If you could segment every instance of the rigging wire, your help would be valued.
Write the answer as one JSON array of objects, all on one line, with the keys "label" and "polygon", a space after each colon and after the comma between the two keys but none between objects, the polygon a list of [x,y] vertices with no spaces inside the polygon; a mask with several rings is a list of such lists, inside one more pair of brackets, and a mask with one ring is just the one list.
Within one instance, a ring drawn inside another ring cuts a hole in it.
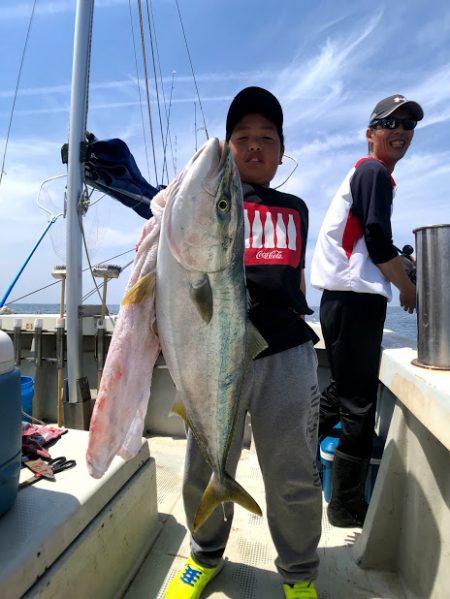
[{"label": "rigging wire", "polygon": [[34,1],[31,14],[29,22],[21,59],[13,100],[6,138],[4,151],[0,173],[0,186],[3,177],[7,151],[12,124],[20,83],[23,65],[30,35],[32,23],[33,21],[37,0]]},{"label": "rigging wire", "polygon": [[[13,299],[8,303],[12,304],[16,303],[33,295],[60,283],[58,280],[50,283],[39,288],[29,292],[19,297]],[[136,251],[136,249],[132,248],[116,255],[108,258],[103,261],[105,262],[109,262],[117,258]],[[92,295],[97,290],[93,289],[84,296],[83,301]],[[134,258],[133,260],[125,264],[122,268],[122,272],[134,262]],[[86,267],[81,271],[86,273],[89,269],[89,267]],[[101,287],[102,283],[98,286]]]},{"label": "rigging wire", "polygon": [[[91,275],[92,280],[94,284],[95,288],[94,293],[96,290],[102,304],[103,301],[102,296],[100,291],[100,287],[97,282],[93,273],[93,269],[92,264],[90,258],[88,247],[81,215],[79,215],[79,224],[82,237],[85,254],[88,264],[88,269]],[[111,316],[109,310],[107,306],[105,306],[106,310],[106,317],[110,319],[113,329],[115,324]],[[85,187],[85,192],[87,192],[86,185]]]},{"label": "rigging wire", "polygon": [[200,96],[197,82],[191,58],[184,27],[180,9],[178,0],[175,0],[176,5],[179,17],[181,27],[186,48],[189,61],[194,82],[196,90],[198,100],[203,120],[203,124],[207,139],[209,139],[209,136],[207,128],[206,121]]},{"label": "rigging wire", "polygon": [[[151,0],[147,0],[147,18],[150,36],[154,75],[162,140],[164,147],[164,156],[163,177],[165,171],[168,177],[166,152],[168,143],[170,143],[173,165],[176,173],[175,159],[170,132],[170,118],[174,85],[174,79],[175,71],[172,72],[172,79],[168,109],[166,102],[155,28]],[[138,0],[139,23],[141,39],[148,110],[156,183],[158,184],[158,180],[155,151],[155,145],[150,104],[150,95],[147,64],[141,0]],[[150,169],[145,134],[144,117],[142,108],[143,104],[140,86],[140,81],[132,11],[131,0],[129,0],[130,19],[139,92],[144,139],[148,170]],[[177,8],[185,44],[203,120],[205,133],[208,137],[205,117],[188,45],[178,1],[176,0]],[[14,97],[13,108],[9,125],[7,141],[8,142],[14,110],[19,88],[21,73],[37,1],[35,0],[33,6],[25,43]],[[167,122],[165,135],[164,136],[161,116],[155,58],[156,53],[162,92]],[[85,251],[89,266],[81,271],[90,270],[92,275],[92,269],[83,225],[81,221],[80,223]],[[11,302],[17,302],[53,285],[58,284],[58,280],[25,295],[15,299]],[[101,300],[100,288],[102,284],[98,285],[94,276],[95,289],[88,293],[86,297],[97,291]],[[6,151],[5,147],[2,170],[0,174],[0,182],[3,175],[3,167],[5,163]],[[135,251],[134,248],[116,256],[110,259]],[[134,261],[130,261],[122,268],[127,268]],[[57,176],[48,180],[56,179],[62,176]],[[45,210],[46,209],[37,202],[39,206]],[[86,105],[89,99],[86,98]],[[88,193],[85,197],[90,197]]]},{"label": "rigging wire", "polygon": [[147,171],[147,175],[150,181],[150,170],[147,141],[145,129],[143,107],[143,103],[141,91],[139,69],[137,56],[137,52],[135,40],[135,34],[133,22],[133,17],[131,4],[131,0],[129,0],[130,21],[132,38],[136,72],[137,84],[139,99],[139,105],[140,109],[142,130],[143,134],[144,146],[146,161]]},{"label": "rigging wire", "polygon": [[[149,4],[152,0],[146,0],[146,7],[148,28],[150,43],[153,72],[154,79],[158,113],[160,128],[161,138],[163,146],[165,146],[163,128],[159,95],[159,91],[157,73],[155,59],[154,35],[154,31],[153,22],[150,16]],[[163,167],[161,178],[161,183],[164,183],[164,169]],[[164,161],[165,165],[166,163],[165,159]]]},{"label": "rigging wire", "polygon": [[[83,296],[82,301],[83,302],[84,302],[97,292],[97,289],[93,288]],[[134,263],[134,259],[124,265],[120,267],[122,272]],[[101,289],[105,283],[101,283],[97,285],[98,289]],[[135,250],[130,250],[133,251]]]},{"label": "rigging wire", "polygon": [[175,163],[174,158],[171,138],[170,133],[170,120],[172,103],[174,84],[174,79],[176,72],[172,70],[172,80],[170,92],[169,105],[168,111],[166,110],[166,118],[167,122],[166,131],[166,135],[164,141],[164,148],[163,153],[164,157],[163,170],[166,169],[168,175],[167,162],[167,143],[169,139],[171,150],[173,167],[176,175]]},{"label": "rigging wire", "polygon": [[172,140],[171,138],[169,125],[172,100],[172,96],[175,71],[172,71],[172,85],[169,103],[169,109],[167,109],[167,104],[166,100],[162,74],[157,35],[156,33],[155,20],[153,13],[152,2],[150,1],[150,10],[152,18],[153,33],[155,41],[156,54],[158,66],[159,76],[161,83],[161,87],[167,124],[166,131],[166,135],[163,139],[164,148],[163,151],[163,173],[166,169],[167,178],[169,179],[167,164],[167,145],[168,141],[172,156],[172,163],[174,164]]},{"label": "rigging wire", "polygon": [[144,76],[146,91],[148,111],[150,130],[152,145],[152,149],[155,173],[155,181],[157,185],[159,184],[156,165],[155,144],[153,130],[153,126],[151,114],[150,93],[149,89],[148,76],[147,62],[146,58],[145,39],[143,27],[142,11],[142,7],[141,0],[138,0],[139,23],[140,27],[141,41],[141,45],[143,58],[144,72]]}]

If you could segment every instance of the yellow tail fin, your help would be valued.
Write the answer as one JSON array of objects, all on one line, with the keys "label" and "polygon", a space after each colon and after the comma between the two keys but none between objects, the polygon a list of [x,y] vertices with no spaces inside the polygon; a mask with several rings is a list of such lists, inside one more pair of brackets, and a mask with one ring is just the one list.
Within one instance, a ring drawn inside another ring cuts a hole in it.
[{"label": "yellow tail fin", "polygon": [[200,528],[207,520],[217,506],[224,502],[233,502],[237,503],[246,509],[260,516],[262,515],[262,511],[256,502],[242,486],[226,473],[223,473],[221,478],[213,472],[207,487],[202,496],[193,524],[193,528],[194,532]]}]

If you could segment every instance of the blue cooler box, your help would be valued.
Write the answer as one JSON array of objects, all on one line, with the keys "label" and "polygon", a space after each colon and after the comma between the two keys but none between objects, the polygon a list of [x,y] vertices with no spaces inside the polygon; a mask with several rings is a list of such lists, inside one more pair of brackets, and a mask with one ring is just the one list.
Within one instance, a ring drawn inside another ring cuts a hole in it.
[{"label": "blue cooler box", "polygon": [[21,418],[21,402],[20,371],[15,367],[14,358],[14,348],[11,340],[5,332],[0,330],[0,516],[7,512],[13,505],[17,496],[20,470],[21,465],[22,429]]},{"label": "blue cooler box", "polygon": [[322,485],[324,498],[326,502],[330,502],[332,491],[332,484],[331,480],[332,474],[332,467],[334,458],[334,454],[339,442],[340,430],[340,423],[332,430],[331,435],[323,439],[320,445],[320,460],[322,475]]},{"label": "blue cooler box", "polygon": [[25,414],[22,414],[22,421],[31,422],[30,418],[24,415],[32,416],[32,404],[34,393],[34,381],[32,377],[28,376],[20,376],[21,392],[21,396],[22,410]]},{"label": "blue cooler box", "polygon": [[[332,429],[330,436],[324,438],[320,444],[320,461],[322,472],[322,485],[324,498],[326,502],[330,501],[332,493],[332,469],[335,451],[339,443],[341,426],[340,423]],[[373,490],[384,448],[384,443],[378,436],[374,435],[372,455],[368,471],[365,488],[365,494],[366,500],[369,504]]]}]

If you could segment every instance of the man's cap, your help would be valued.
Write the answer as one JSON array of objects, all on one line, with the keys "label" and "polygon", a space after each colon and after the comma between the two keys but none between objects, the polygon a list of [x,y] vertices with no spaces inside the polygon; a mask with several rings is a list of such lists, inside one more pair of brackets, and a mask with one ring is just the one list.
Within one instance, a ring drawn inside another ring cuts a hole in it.
[{"label": "man's cap", "polygon": [[408,108],[414,120],[419,121],[423,119],[424,115],[422,108],[417,102],[409,100],[404,96],[400,94],[395,94],[384,99],[377,103],[370,117],[369,122],[377,119],[381,119],[389,116],[399,108],[402,107]]},{"label": "man's cap", "polygon": [[243,89],[235,96],[230,105],[227,116],[226,123],[226,140],[228,141],[237,123],[246,115],[252,113],[260,114],[266,118],[274,124],[280,137],[281,142],[283,143],[283,114],[281,106],[278,100],[272,93],[265,89],[260,87],[252,86]]}]

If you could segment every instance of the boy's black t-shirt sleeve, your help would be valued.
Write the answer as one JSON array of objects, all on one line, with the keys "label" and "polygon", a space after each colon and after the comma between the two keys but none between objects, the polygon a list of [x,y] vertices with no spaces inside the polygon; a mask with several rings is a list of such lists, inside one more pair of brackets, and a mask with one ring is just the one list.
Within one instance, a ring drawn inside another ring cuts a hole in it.
[{"label": "boy's black t-shirt sleeve", "polygon": [[378,160],[367,160],[360,164],[356,169],[351,180],[350,185],[353,200],[352,211],[363,227],[365,240],[370,257],[375,264],[381,264],[397,256],[397,252],[393,246],[391,220],[393,193],[392,180],[385,167]]}]

